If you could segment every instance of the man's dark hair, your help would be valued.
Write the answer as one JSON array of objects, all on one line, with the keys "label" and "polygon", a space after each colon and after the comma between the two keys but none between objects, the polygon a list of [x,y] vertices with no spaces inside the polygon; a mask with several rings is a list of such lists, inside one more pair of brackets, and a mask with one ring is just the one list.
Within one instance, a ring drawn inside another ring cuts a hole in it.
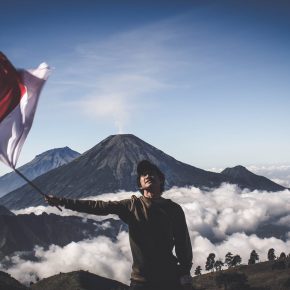
[{"label": "man's dark hair", "polygon": [[161,182],[160,187],[160,192],[162,193],[164,190],[165,177],[163,173],[156,165],[152,163],[147,160],[143,160],[139,162],[137,166],[137,185],[139,189],[139,190],[143,195],[143,190],[141,189],[140,178],[142,174],[146,172],[151,173],[149,172],[155,171],[160,179]]}]

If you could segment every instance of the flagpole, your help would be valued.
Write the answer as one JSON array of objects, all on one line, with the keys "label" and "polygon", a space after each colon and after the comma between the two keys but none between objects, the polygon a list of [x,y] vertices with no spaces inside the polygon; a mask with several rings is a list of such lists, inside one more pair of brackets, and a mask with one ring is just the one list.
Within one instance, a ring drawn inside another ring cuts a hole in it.
[{"label": "flagpole", "polygon": [[[48,197],[48,195],[42,192],[40,188],[38,187],[25,176],[18,170],[15,168],[12,169],[28,183],[40,194],[44,197]],[[62,210],[58,205],[55,205],[61,212]]]}]

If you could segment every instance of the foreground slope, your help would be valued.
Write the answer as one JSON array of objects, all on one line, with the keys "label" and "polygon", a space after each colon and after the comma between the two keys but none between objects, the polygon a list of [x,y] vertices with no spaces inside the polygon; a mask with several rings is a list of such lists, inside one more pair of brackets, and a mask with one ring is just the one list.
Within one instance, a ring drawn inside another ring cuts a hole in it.
[{"label": "foreground slope", "polygon": [[76,272],[65,273],[61,273],[57,275],[44,279],[31,286],[31,290],[97,290],[95,289],[102,290],[126,290],[130,287],[124,284],[114,280],[105,278],[85,271],[74,271]]},{"label": "foreground slope", "polygon": [[8,274],[4,272],[0,271],[0,290],[28,290],[28,288],[23,285],[13,278]]},{"label": "foreground slope", "polygon": [[[236,290],[283,290],[290,289],[290,268],[289,266],[290,260],[286,259],[285,261],[275,261],[269,261],[251,265],[242,265],[229,269],[206,274],[194,277],[195,290],[215,290],[219,289]],[[217,281],[225,282],[220,284],[220,288]]]}]

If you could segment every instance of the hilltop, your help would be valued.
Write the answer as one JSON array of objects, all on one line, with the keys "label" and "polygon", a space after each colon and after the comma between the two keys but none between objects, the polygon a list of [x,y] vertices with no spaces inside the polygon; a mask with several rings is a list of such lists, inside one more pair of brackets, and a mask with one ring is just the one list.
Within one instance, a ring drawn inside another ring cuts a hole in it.
[{"label": "hilltop", "polygon": [[[195,286],[195,290],[215,290],[219,289],[232,290],[283,290],[290,289],[290,260],[286,259],[284,266],[280,264],[280,269],[272,269],[276,267],[279,268],[279,261],[268,261],[250,265],[242,265],[229,269],[206,274],[199,276],[195,276],[193,280]],[[222,285],[219,288],[217,281],[220,280]],[[222,281],[229,281],[223,285]]]}]

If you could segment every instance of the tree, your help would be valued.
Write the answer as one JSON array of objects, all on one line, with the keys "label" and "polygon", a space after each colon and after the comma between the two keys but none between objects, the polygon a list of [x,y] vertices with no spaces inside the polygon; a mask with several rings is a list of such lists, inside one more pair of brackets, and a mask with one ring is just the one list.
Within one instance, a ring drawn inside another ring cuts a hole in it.
[{"label": "tree", "polygon": [[228,252],[225,256],[225,264],[229,267],[233,266],[231,265],[233,257],[233,254],[230,252]]},{"label": "tree", "polygon": [[198,276],[201,275],[201,270],[202,270],[201,266],[197,266],[195,270],[194,274]]},{"label": "tree", "polygon": [[255,264],[257,260],[258,261],[259,260],[259,256],[255,250],[253,250],[250,255],[250,259],[248,261],[249,266],[251,264]]},{"label": "tree", "polygon": [[216,262],[215,260],[214,267],[216,270],[216,271],[220,271],[222,267],[224,264],[221,260],[217,260]]},{"label": "tree", "polygon": [[279,257],[279,260],[285,260],[286,258],[286,254],[283,252],[282,252]]},{"label": "tree", "polygon": [[241,264],[242,260],[242,259],[239,255],[235,255],[232,259],[231,263],[231,267],[234,267],[240,264]]},{"label": "tree", "polygon": [[214,253],[210,253],[208,257],[207,258],[206,264],[205,267],[206,271],[210,271],[211,269],[213,272],[215,261],[215,255]]},{"label": "tree", "polygon": [[270,250],[269,248],[268,255],[268,259],[269,261],[273,261],[276,259],[275,252],[275,251],[272,247]]}]

